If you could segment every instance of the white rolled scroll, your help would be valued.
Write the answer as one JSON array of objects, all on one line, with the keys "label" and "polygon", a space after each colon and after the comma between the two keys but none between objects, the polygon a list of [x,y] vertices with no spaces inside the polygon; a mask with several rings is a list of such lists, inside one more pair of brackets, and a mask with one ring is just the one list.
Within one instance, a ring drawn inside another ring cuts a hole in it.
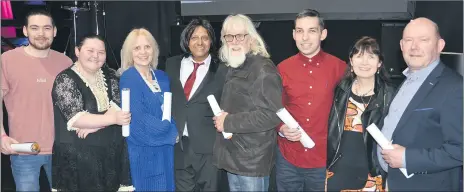
[{"label": "white rolled scroll", "polygon": [[164,92],[163,111],[162,120],[166,120],[171,121],[171,115],[172,97],[172,93],[170,92]]},{"label": "white rolled scroll", "polygon": [[[128,88],[123,88],[122,91],[121,95],[122,95],[121,101],[122,105],[122,111],[129,112],[130,110],[130,89]],[[130,134],[130,125],[123,125],[122,128],[122,134],[124,137],[128,137]]]},{"label": "white rolled scroll", "polygon": [[291,115],[285,108],[280,108],[276,113],[278,116],[283,122],[285,124],[290,128],[293,129],[297,129],[302,132],[300,133],[302,134],[300,140],[300,141],[305,148],[312,148],[316,145],[315,144],[314,142],[299,124]]},{"label": "white rolled scroll", "polygon": [[30,143],[25,143],[11,144],[11,148],[16,152],[21,153],[36,153],[40,152],[40,146],[35,142],[28,142]]},{"label": "white rolled scroll", "polygon": [[[217,101],[214,96],[215,95],[213,95],[206,96],[214,115],[216,116],[220,116],[222,112],[222,111]],[[223,135],[225,139],[231,139],[233,134],[232,133],[222,132]]]},{"label": "white rolled scroll", "polygon": [[[393,149],[392,145],[391,144],[374,123],[373,123],[366,128],[366,129],[371,135],[377,143],[382,149]],[[415,174],[411,174],[409,175],[407,174],[407,170],[404,168],[400,168],[400,170],[406,178],[410,178]]]}]

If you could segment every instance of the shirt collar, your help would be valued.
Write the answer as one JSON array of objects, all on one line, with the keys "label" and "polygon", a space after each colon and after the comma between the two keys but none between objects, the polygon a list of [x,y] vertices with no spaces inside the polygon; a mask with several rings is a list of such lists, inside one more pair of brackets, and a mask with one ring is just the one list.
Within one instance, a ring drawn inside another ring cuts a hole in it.
[{"label": "shirt collar", "polygon": [[188,60],[188,61],[193,64],[194,63],[198,62],[200,63],[204,63],[204,66],[209,67],[209,66],[211,62],[211,58],[212,60],[210,53],[207,58],[205,60],[201,61],[194,61],[191,55],[190,57],[189,55]]},{"label": "shirt collar", "polygon": [[418,70],[419,71],[412,72],[409,67],[404,70],[403,73],[407,78],[412,78],[427,77],[440,62],[440,59],[437,59],[426,67]]},{"label": "shirt collar", "polygon": [[297,54],[300,61],[307,62],[311,63],[309,64],[321,63],[325,55],[325,53],[321,48],[318,53],[312,57],[310,58],[308,58],[308,57],[304,55],[300,52]]}]

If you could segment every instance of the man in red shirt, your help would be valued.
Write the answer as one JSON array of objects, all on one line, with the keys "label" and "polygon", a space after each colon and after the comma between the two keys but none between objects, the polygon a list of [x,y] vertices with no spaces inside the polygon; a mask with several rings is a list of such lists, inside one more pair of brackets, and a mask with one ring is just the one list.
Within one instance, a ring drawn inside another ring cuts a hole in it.
[{"label": "man in red shirt", "polygon": [[326,156],[327,136],[328,118],[333,99],[333,90],[343,75],[346,68],[345,62],[321,50],[320,44],[327,36],[327,29],[324,28],[324,21],[317,11],[307,9],[298,14],[295,20],[295,27],[293,30],[293,37],[299,50],[299,53],[281,62],[278,66],[278,70],[282,78],[284,91],[282,100],[285,107],[298,122],[303,129],[315,141],[315,146],[310,149],[304,148],[299,141],[301,137],[301,131],[282,125],[277,127],[279,133],[278,142],[279,147],[277,152],[276,169],[276,173],[277,187],[278,191],[322,191],[325,189],[326,167]]}]

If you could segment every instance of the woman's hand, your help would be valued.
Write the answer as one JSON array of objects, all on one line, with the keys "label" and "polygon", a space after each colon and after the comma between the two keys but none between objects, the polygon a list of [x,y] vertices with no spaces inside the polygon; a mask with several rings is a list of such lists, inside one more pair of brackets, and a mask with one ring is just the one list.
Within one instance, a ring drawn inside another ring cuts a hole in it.
[{"label": "woman's hand", "polygon": [[114,109],[112,106],[111,108],[109,108],[105,114],[107,116],[112,119],[113,124],[122,125],[128,125],[130,122],[131,118],[131,114],[130,112],[126,112]]},{"label": "woman's hand", "polygon": [[95,129],[78,129],[76,130],[76,134],[77,134],[79,138],[84,139],[91,133],[94,133],[101,129],[102,128],[97,128]]}]

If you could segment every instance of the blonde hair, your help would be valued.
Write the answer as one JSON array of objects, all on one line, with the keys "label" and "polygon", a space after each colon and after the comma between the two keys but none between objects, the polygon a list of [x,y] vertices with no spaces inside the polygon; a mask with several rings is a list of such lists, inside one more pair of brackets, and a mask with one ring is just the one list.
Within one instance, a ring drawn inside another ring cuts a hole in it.
[{"label": "blonde hair", "polygon": [[238,24],[243,25],[251,39],[250,53],[254,55],[260,55],[266,58],[270,58],[270,55],[266,49],[266,46],[262,38],[257,31],[254,26],[251,20],[248,16],[241,14],[236,14],[234,15],[230,15],[224,20],[221,32],[221,41],[222,45],[219,52],[219,56],[222,61],[226,62],[227,58],[226,51],[224,50],[228,49],[226,41],[224,37],[228,28],[229,30],[233,25]]},{"label": "blonde hair", "polygon": [[133,57],[132,52],[136,43],[138,37],[140,36],[144,36],[147,40],[151,46],[153,50],[153,57],[150,65],[151,65],[153,69],[156,69],[158,64],[159,48],[157,42],[153,36],[149,31],[144,28],[136,28],[131,31],[127,36],[123,44],[121,51],[121,69],[117,71],[121,74],[130,67],[134,65]]}]

